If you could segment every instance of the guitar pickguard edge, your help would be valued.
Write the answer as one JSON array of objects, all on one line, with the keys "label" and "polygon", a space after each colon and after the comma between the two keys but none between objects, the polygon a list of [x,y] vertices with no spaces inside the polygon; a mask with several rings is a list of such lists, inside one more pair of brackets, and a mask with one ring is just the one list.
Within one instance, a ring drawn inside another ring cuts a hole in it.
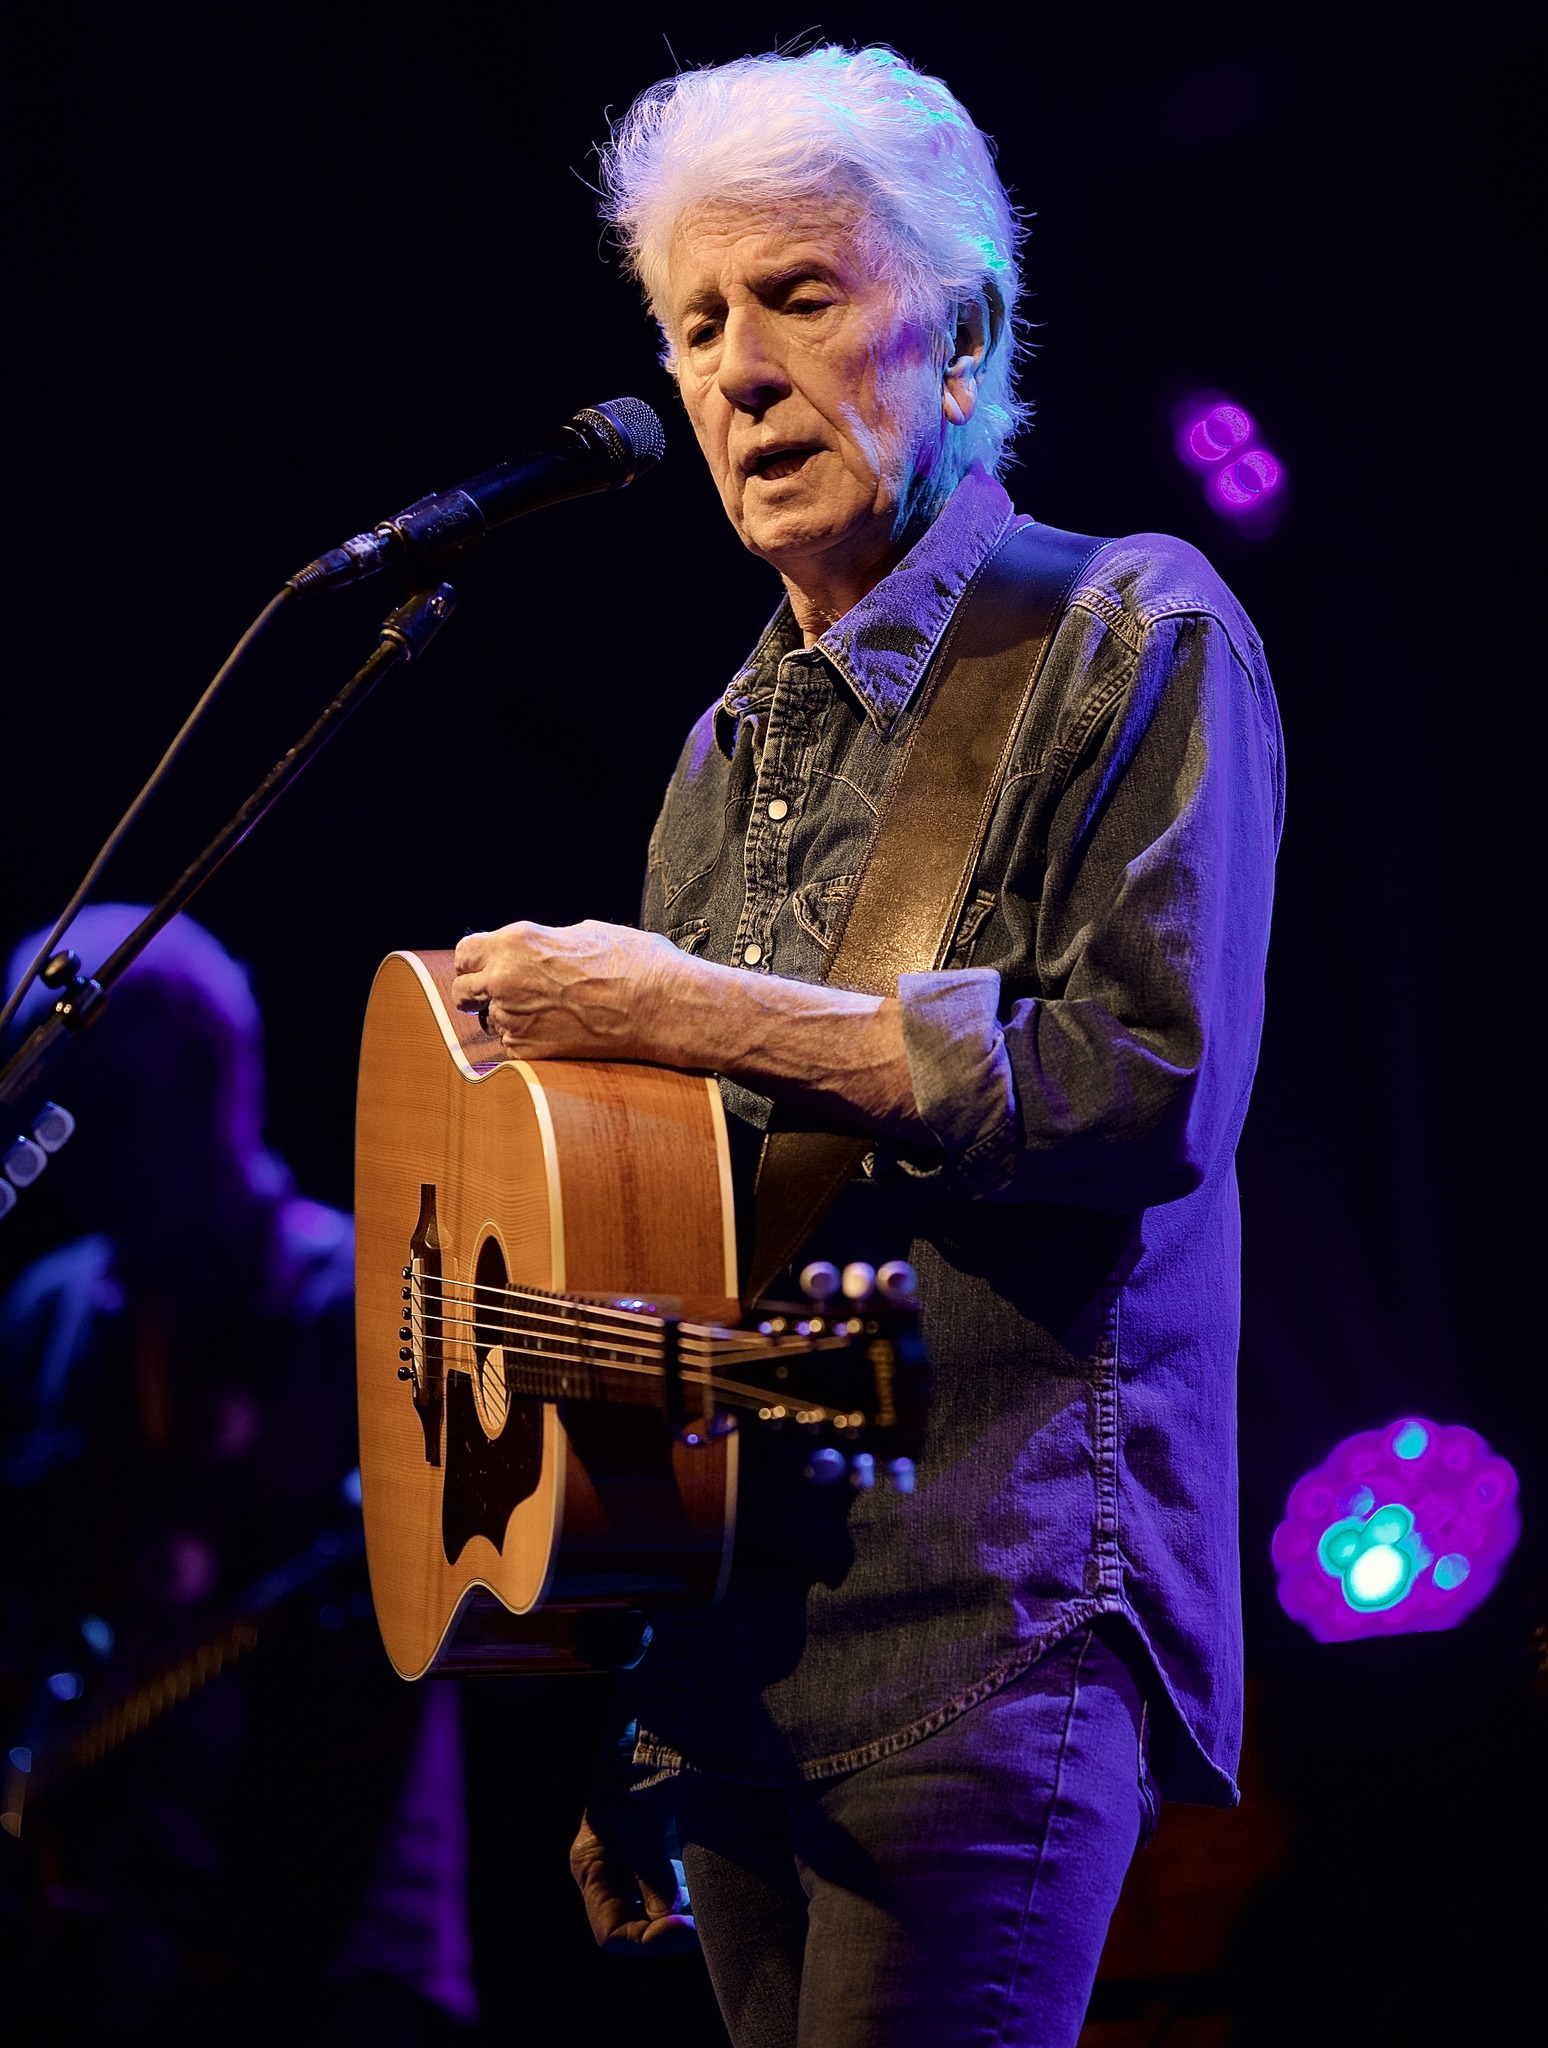
[{"label": "guitar pickguard edge", "polygon": [[480,1424],[471,1381],[464,1373],[451,1373],[446,1382],[446,1455],[441,1507],[442,1547],[448,1564],[455,1564],[473,1537],[482,1535],[500,1552],[512,1512],[536,1492],[541,1477],[543,1450],[543,1402],[513,1398],[501,1434],[491,1441]]}]

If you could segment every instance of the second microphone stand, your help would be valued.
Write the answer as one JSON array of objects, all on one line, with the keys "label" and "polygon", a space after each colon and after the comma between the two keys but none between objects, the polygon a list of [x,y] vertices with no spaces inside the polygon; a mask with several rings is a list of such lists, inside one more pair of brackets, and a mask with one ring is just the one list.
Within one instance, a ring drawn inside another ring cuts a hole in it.
[{"label": "second microphone stand", "polygon": [[38,1130],[5,1143],[5,1133],[42,1112],[42,1081],[68,1042],[92,1020],[115,983],[170,920],[183,909],[282,796],[388,672],[422,655],[455,609],[455,590],[445,583],[415,592],[383,621],[376,650],[96,972],[88,978],[74,954],[57,953],[44,970],[43,979],[57,996],[51,1013],[0,1068],[0,1146],[11,1186],[24,1186],[44,1169],[47,1153],[58,1148],[52,1133]]}]

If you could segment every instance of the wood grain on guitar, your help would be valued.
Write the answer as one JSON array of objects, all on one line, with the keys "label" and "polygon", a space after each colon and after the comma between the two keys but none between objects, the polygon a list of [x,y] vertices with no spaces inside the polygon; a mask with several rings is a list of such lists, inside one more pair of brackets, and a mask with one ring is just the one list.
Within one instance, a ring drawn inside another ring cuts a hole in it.
[{"label": "wood grain on guitar", "polygon": [[618,1063],[519,1062],[450,1003],[451,954],[389,955],[372,990],[362,1047],[357,1122],[357,1327],[363,1499],[373,1594],[388,1654],[400,1673],[539,1668],[551,1641],[553,1669],[585,1668],[566,1618],[596,1610],[713,1603],[725,1586],[734,1534],[739,1430],[744,1423],[811,1434],[813,1478],[870,1484],[876,1445],[906,1487],[912,1472],[897,1398],[897,1317],[858,1301],[739,1326],[732,1184],[723,1110],[713,1077]]}]

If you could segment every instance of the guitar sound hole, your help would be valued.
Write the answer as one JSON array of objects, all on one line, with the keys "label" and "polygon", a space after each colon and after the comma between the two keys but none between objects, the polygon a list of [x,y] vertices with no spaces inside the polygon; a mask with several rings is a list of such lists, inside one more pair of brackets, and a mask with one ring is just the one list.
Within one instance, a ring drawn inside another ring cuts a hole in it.
[{"label": "guitar sound hole", "polygon": [[503,1432],[509,1414],[510,1397],[503,1346],[506,1334],[506,1318],[503,1303],[495,1291],[505,1289],[508,1273],[501,1246],[496,1238],[488,1237],[479,1250],[476,1265],[473,1392],[480,1425],[491,1442]]},{"label": "guitar sound hole", "polygon": [[442,1543],[447,1562],[455,1563],[474,1536],[483,1536],[500,1551],[513,1510],[537,1491],[543,1467],[543,1404],[535,1399],[511,1397],[504,1345],[509,1337],[508,1273],[501,1245],[492,1235],[481,1245],[474,1268],[472,1371],[456,1370],[447,1381],[446,1471],[442,1497]]}]

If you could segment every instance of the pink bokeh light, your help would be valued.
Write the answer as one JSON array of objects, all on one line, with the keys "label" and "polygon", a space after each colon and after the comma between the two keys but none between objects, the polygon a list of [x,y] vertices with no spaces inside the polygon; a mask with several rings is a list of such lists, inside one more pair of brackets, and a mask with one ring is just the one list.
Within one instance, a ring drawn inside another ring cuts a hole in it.
[{"label": "pink bokeh light", "polygon": [[1253,506],[1277,491],[1282,481],[1282,470],[1276,459],[1263,449],[1253,449],[1224,466],[1215,474],[1214,483],[1217,494],[1227,507],[1234,511]]},{"label": "pink bokeh light", "polygon": [[1229,396],[1213,390],[1198,390],[1180,404],[1173,413],[1174,446],[1180,461],[1200,476],[1209,507],[1250,535],[1265,536],[1275,525],[1286,480],[1283,462],[1263,444],[1257,423],[1246,409]]},{"label": "pink bokeh light", "polygon": [[1211,467],[1253,438],[1253,421],[1241,408],[1229,403],[1222,403],[1212,407],[1194,421],[1187,431],[1184,446],[1195,465],[1202,468]]}]

